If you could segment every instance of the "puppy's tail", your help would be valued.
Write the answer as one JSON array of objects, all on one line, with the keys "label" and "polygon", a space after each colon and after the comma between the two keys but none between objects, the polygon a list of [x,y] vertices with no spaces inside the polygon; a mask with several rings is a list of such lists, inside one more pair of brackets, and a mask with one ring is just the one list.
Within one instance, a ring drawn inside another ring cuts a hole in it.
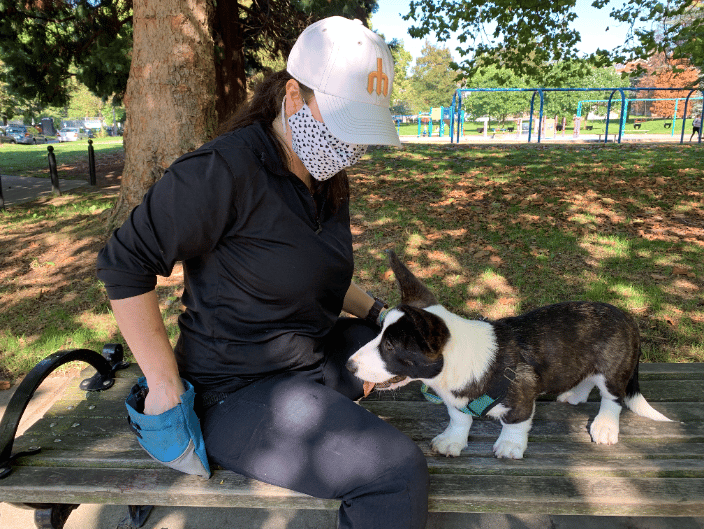
[{"label": "puppy's tail", "polygon": [[645,398],[640,392],[638,377],[638,365],[637,363],[631,378],[628,383],[626,390],[626,398],[623,400],[626,407],[638,415],[657,421],[668,422],[672,422],[671,420],[656,410],[647,402]]}]

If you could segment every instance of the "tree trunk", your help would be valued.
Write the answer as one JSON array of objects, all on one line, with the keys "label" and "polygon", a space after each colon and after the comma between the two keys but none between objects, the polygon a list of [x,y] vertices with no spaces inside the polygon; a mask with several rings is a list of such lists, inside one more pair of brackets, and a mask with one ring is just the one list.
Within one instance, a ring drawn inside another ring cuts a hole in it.
[{"label": "tree trunk", "polygon": [[219,123],[223,123],[246,98],[246,77],[244,53],[244,37],[241,25],[238,0],[218,0],[215,15],[213,22],[213,34],[215,38],[216,51],[215,62],[216,84],[216,110]]},{"label": "tree trunk", "polygon": [[211,28],[214,3],[210,0],[175,1],[171,0],[134,0],[133,32],[134,38],[131,67],[124,101],[127,112],[124,136],[125,161],[119,198],[109,221],[109,231],[120,225],[142,198],[151,185],[161,177],[169,165],[182,154],[194,150],[210,138],[217,125],[215,106],[215,76],[214,45]]}]

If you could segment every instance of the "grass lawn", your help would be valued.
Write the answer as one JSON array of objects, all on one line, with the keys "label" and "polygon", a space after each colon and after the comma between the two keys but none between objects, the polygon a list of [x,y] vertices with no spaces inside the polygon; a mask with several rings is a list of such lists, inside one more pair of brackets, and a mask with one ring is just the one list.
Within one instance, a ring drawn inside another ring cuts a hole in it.
[{"label": "grass lawn", "polygon": [[[36,145],[0,144],[0,174],[16,176],[44,176],[49,177],[47,145],[43,144]],[[80,161],[88,159],[88,139],[74,142],[54,143],[50,144],[53,148],[58,167],[72,165]],[[93,139],[93,145],[96,158],[123,151],[122,137],[113,138]],[[61,179],[66,176],[60,174]]]},{"label": "grass lawn", "polygon": [[[704,361],[704,171],[701,161],[704,152],[699,145],[654,145],[640,144],[520,145],[501,146],[433,144],[406,144],[402,150],[382,148],[371,151],[351,171],[351,216],[356,263],[355,281],[394,304],[400,301],[383,251],[393,248],[448,308],[464,316],[497,318],[522,312],[547,303],[579,299],[608,301],[632,313],[640,324],[645,361],[683,362]],[[82,347],[100,350],[105,342],[122,341],[110,314],[108,300],[94,273],[95,254],[104,243],[107,212],[116,196],[81,192],[10,208],[0,216],[0,378],[17,378],[45,356],[60,349]],[[178,270],[169,278],[160,281],[157,291],[172,339],[176,339],[176,319],[180,311],[181,276]]]}]

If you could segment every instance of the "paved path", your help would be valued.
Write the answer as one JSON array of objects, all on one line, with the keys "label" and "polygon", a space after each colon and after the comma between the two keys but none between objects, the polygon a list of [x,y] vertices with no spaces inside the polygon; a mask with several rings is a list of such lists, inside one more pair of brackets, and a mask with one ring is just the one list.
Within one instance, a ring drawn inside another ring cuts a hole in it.
[{"label": "paved path", "polygon": [[[52,187],[50,178],[28,177],[0,175],[0,184],[5,207],[33,200],[41,196],[52,196]],[[71,180],[59,179],[59,188],[61,192],[84,186],[88,186],[88,182],[84,180]]]}]

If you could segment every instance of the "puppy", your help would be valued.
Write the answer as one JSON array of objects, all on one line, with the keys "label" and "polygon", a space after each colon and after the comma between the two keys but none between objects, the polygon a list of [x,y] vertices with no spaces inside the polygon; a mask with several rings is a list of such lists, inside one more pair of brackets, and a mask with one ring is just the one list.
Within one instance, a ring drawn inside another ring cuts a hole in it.
[{"label": "puppy", "polygon": [[591,437],[597,444],[615,444],[618,440],[620,411],[624,404],[636,414],[658,421],[670,421],[650,406],[639,391],[638,364],[641,353],[638,327],[631,317],[612,305],[592,302],[568,302],[542,307],[522,315],[491,321],[473,321],[453,314],[440,305],[432,293],[390,252],[390,262],[401,290],[402,302],[387,314],[380,335],[355,353],[347,363],[347,369],[363,380],[391,390],[419,379],[434,391],[446,405],[450,416],[450,423],[446,430],[431,441],[434,450],[447,456],[458,456],[467,443],[473,417],[460,410],[478,398],[480,413],[501,420],[502,430],[493,448],[496,457],[521,459],[526,449],[537,396],[545,393],[558,395],[558,401],[574,404],[585,402],[594,386],[598,387],[601,394],[600,410],[590,428]]}]

